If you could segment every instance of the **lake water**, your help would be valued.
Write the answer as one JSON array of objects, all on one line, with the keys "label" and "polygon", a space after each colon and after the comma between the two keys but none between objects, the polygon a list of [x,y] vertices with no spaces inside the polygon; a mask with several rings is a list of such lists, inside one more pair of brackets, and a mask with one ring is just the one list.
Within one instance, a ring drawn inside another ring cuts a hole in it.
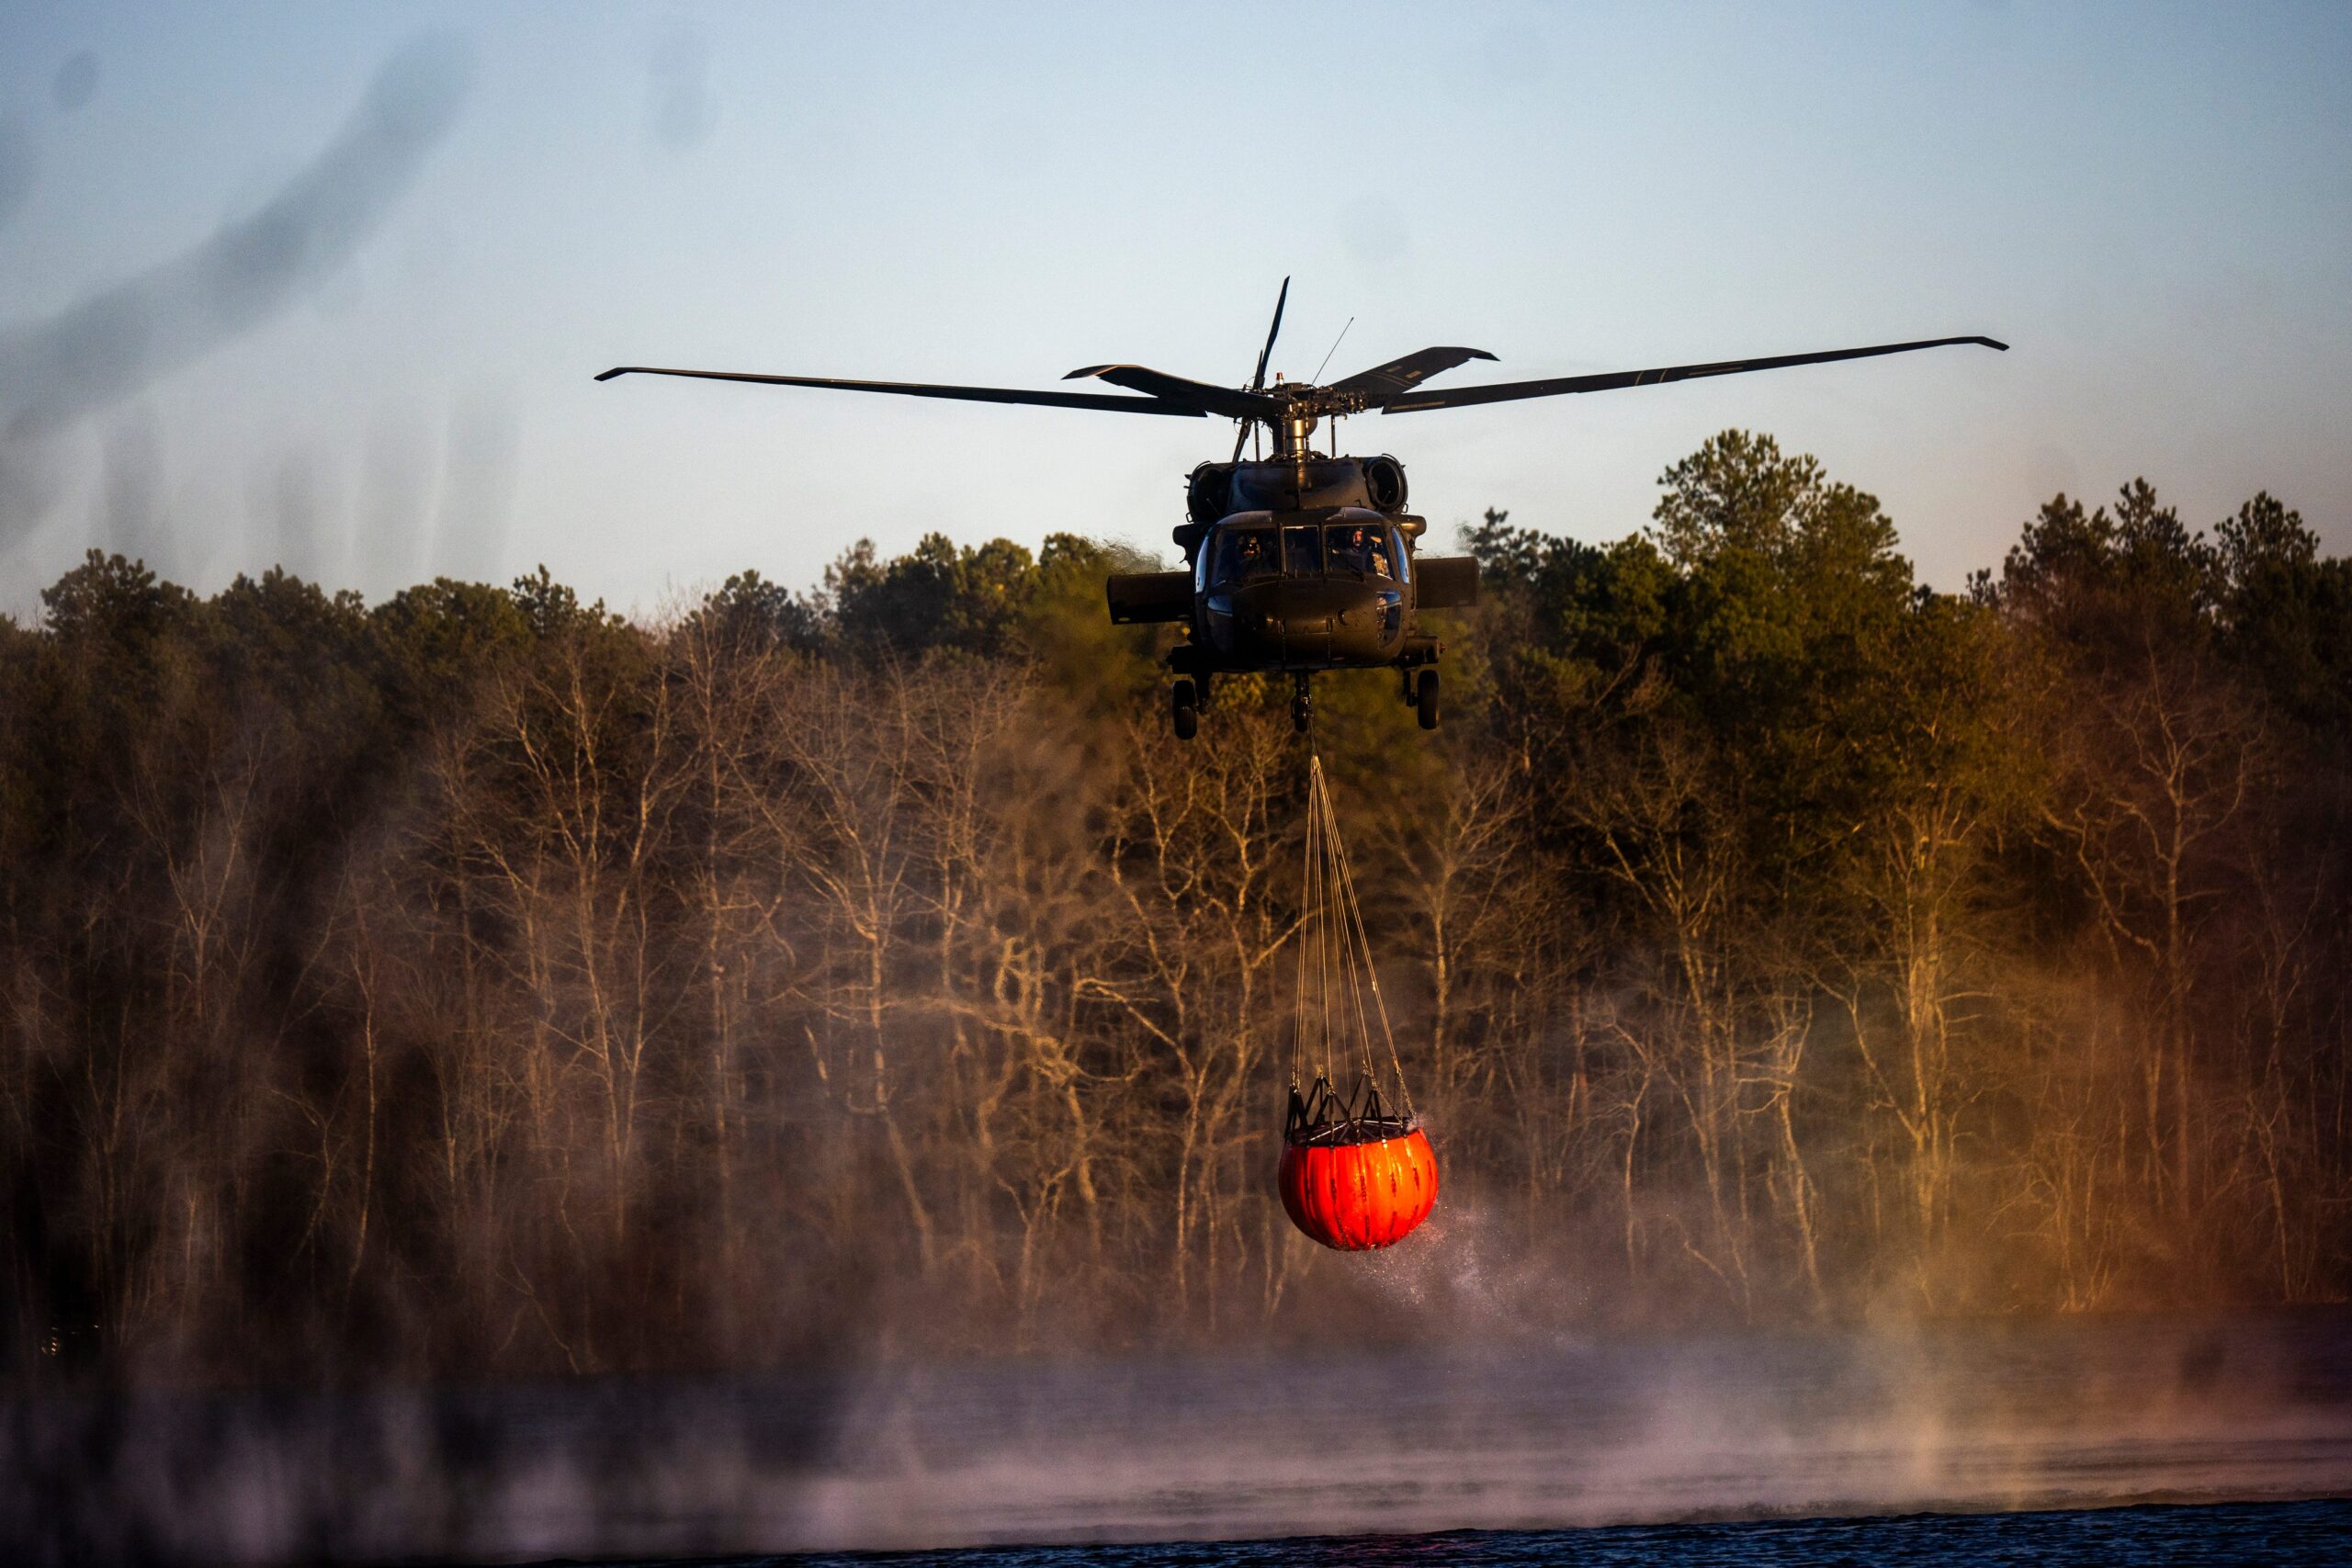
[{"label": "lake water", "polygon": [[[2061,1549],[2115,1562],[2114,1531],[2213,1545],[2215,1561],[2242,1561],[2262,1529],[2342,1541],[2341,1507],[2246,1511],[2210,1504],[2352,1496],[2352,1314],[2334,1309],[2203,1321],[2109,1319],[1845,1333],[1502,1345],[1301,1358],[1225,1357],[873,1368],[825,1378],[589,1382],[492,1389],[21,1400],[0,1405],[0,1542],[10,1561],[141,1555],[253,1562],[336,1557],[649,1558],[1021,1545],[1022,1551],[947,1551],[931,1560],[958,1565],[1076,1562],[1042,1549],[1067,1543],[1225,1541],[1218,1546],[1155,1546],[1102,1559],[1142,1565],[1219,1562],[1572,1562],[2045,1561]],[[2155,1502],[2210,1506],[2156,1512],[2018,1513]],[[2002,1520],[1866,1518],[1928,1512]]]},{"label": "lake water", "polygon": [[1983,1515],[1750,1521],[1543,1531],[1456,1532],[1413,1536],[1358,1536],[1161,1545],[982,1549],[900,1555],[743,1560],[818,1568],[1256,1568],[1297,1564],[1353,1568],[1822,1568],[1826,1564],[1866,1563],[1877,1568],[2130,1568],[2141,1564],[2211,1564],[2233,1568],[2352,1562],[2352,1502],[2309,1501],[2297,1503],[2196,1505]]}]

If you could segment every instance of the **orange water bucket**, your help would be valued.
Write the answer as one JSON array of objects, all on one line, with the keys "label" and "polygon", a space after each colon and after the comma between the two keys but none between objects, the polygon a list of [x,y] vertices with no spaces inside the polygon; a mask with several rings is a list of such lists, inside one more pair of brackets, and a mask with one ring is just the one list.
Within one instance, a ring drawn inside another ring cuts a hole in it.
[{"label": "orange water bucket", "polygon": [[1425,1134],[1411,1122],[1391,1118],[1369,1118],[1323,1129],[1304,1141],[1285,1141],[1277,1177],[1283,1206],[1294,1224],[1312,1240],[1339,1250],[1370,1250],[1392,1246],[1414,1230],[1430,1213],[1437,1196],[1438,1176],[1433,1150]]}]

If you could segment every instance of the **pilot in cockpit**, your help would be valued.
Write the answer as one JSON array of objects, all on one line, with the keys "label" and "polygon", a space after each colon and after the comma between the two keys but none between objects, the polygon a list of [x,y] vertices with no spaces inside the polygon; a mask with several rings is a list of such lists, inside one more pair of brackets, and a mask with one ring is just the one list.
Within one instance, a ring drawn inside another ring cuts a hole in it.
[{"label": "pilot in cockpit", "polygon": [[1359,525],[1342,525],[1330,529],[1328,541],[1330,559],[1335,566],[1358,572],[1385,578],[1391,575],[1385,529]]},{"label": "pilot in cockpit", "polygon": [[1232,529],[1219,534],[1211,581],[1222,584],[1236,584],[1278,571],[1272,529]]}]

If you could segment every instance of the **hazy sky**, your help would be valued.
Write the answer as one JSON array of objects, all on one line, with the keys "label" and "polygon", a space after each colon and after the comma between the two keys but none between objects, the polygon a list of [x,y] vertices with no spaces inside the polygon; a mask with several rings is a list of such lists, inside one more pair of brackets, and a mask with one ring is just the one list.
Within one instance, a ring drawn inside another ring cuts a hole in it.
[{"label": "hazy sky", "polygon": [[1276,368],[1308,378],[1351,315],[1330,377],[1433,343],[1483,346],[1501,360],[1452,373],[1462,383],[1984,332],[2012,344],[1583,397],[1348,422],[1344,447],[1399,454],[1440,533],[1491,504],[1545,529],[1605,539],[1645,522],[1661,468],[1725,425],[1762,428],[1882,498],[1927,578],[1947,588],[2000,554],[2036,503],[2061,488],[2099,498],[2143,471],[2205,525],[2260,487],[2283,495],[2342,553],[2352,537],[2352,6],[133,6],[0,4],[0,607],[19,614],[91,544],[124,548],[206,590],[277,560],[373,596],[433,572],[504,579],[537,564],[620,605],[644,607],[748,566],[799,586],[861,534],[895,551],[934,527],[965,541],[1076,530],[1168,550],[1188,468],[1231,446],[1228,424],[590,376],[616,362],[1047,387],[1074,366],[1125,359],[1216,382],[1246,379],[1281,276],[1296,276]]}]

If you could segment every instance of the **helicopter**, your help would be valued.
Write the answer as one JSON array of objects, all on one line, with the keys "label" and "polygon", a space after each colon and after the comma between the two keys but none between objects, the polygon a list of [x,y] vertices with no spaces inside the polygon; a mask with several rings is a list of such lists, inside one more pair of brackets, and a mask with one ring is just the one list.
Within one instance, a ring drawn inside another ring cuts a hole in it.
[{"label": "helicopter", "polygon": [[[1171,534],[1186,562],[1182,570],[1111,574],[1104,590],[1114,623],[1177,623],[1185,635],[1166,655],[1173,733],[1193,739],[1215,676],[1284,671],[1293,677],[1292,720],[1301,733],[1312,728],[1311,675],[1335,670],[1392,669],[1423,730],[1438,728],[1440,637],[1420,624],[1419,612],[1474,606],[1480,586],[1474,558],[1418,555],[1427,519],[1408,511],[1406,470],[1394,456],[1342,456],[1336,434],[1339,419],[1374,411],[1393,414],[1621,389],[1973,344],[2005,352],[2007,344],[1975,334],[1826,351],[1434,389],[1422,383],[1469,362],[1496,360],[1484,349],[1430,346],[1324,385],[1265,380],[1291,284],[1286,276],[1250,382],[1239,389],[1191,380],[1132,363],[1080,367],[1063,378],[1099,380],[1133,395],[863,380],[634,366],[607,368],[595,380],[641,374],[1168,416],[1231,418],[1240,425],[1230,459],[1199,463],[1186,480],[1186,519]],[[1325,421],[1332,425],[1329,452],[1316,451],[1311,437]],[[1267,438],[1249,461],[1242,454],[1261,429]]]}]

